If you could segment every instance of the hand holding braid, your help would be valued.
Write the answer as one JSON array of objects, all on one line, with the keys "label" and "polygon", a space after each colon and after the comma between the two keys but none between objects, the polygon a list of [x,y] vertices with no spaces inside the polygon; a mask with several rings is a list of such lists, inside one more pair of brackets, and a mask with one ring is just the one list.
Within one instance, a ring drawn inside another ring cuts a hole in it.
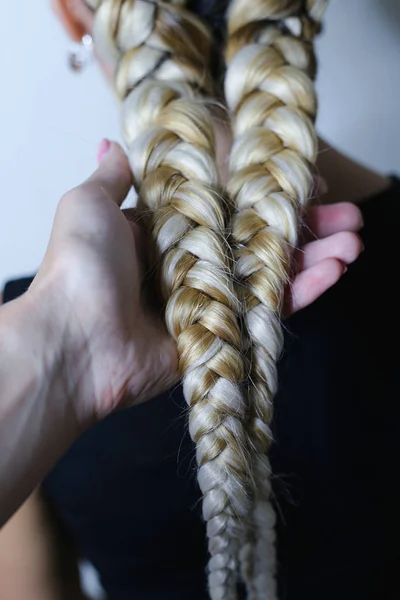
[{"label": "hand holding braid", "polygon": [[169,331],[177,342],[185,397],[190,408],[189,429],[197,448],[198,480],[204,496],[203,512],[207,525],[211,558],[209,565],[209,586],[212,600],[233,600],[236,596],[236,575],[242,522],[249,514],[251,469],[246,432],[244,426],[246,405],[241,386],[246,376],[241,355],[241,334],[238,322],[239,302],[234,290],[230,251],[224,238],[225,216],[219,193],[218,173],[215,164],[214,135],[210,113],[199,90],[213,91],[208,69],[211,42],[207,31],[195,17],[180,7],[163,2],[104,0],[97,9],[94,34],[97,51],[116,70],[116,89],[123,103],[124,131],[140,206],[151,212],[152,231],[160,258],[163,293],[167,301],[166,320]]},{"label": "hand holding braid", "polygon": [[[316,157],[317,143],[314,127],[316,100],[312,78],[315,72],[315,60],[311,44],[300,37],[305,30],[308,38],[316,29],[301,0],[253,0],[249,6],[248,0],[232,0],[228,14],[227,71],[225,86],[226,99],[233,116],[234,143],[230,163],[230,179],[227,190],[237,210],[232,222],[232,235],[236,250],[236,272],[242,287],[251,364],[250,414],[248,428],[255,458],[256,495],[253,516],[254,530],[249,529],[247,542],[242,551],[242,569],[248,588],[250,599],[272,599],[276,597],[275,583],[274,512],[270,503],[270,467],[266,452],[271,442],[272,401],[277,389],[277,373],[276,364],[282,350],[283,341],[280,325],[280,318],[284,289],[288,281],[292,250],[296,247],[299,219],[310,197],[313,180],[311,166]],[[313,6],[315,15],[319,15],[315,0]]]}]

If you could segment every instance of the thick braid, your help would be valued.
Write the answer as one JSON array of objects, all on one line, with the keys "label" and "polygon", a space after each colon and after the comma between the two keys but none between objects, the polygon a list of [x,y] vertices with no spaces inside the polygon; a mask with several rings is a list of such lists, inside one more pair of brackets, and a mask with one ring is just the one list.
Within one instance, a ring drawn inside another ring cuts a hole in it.
[{"label": "thick braid", "polygon": [[242,389],[246,376],[241,350],[241,334],[238,318],[240,307],[233,283],[231,252],[225,239],[225,211],[220,195],[212,120],[203,92],[213,93],[208,68],[211,42],[207,29],[178,3],[141,0],[89,0],[96,11],[94,39],[97,52],[115,71],[116,90],[123,104],[123,126],[140,207],[151,214],[152,230],[159,258],[168,330],[177,342],[185,397],[189,407],[189,431],[196,445],[199,484],[203,494],[203,514],[206,521],[211,558],[209,564],[209,587],[212,600],[235,600],[239,549],[243,526],[251,507],[251,463],[246,430],[244,426],[247,403]]},{"label": "thick braid", "polygon": [[250,600],[272,600],[276,598],[275,515],[271,504],[270,465],[266,454],[272,440],[270,425],[272,417],[272,402],[277,389],[277,364],[283,345],[280,318],[284,291],[290,270],[292,249],[296,247],[299,221],[310,197],[313,183],[312,166],[316,158],[317,142],[314,127],[317,105],[313,81],[315,73],[315,59],[311,41],[318,29],[317,19],[321,16],[322,0],[283,0],[232,0],[228,10],[227,68],[225,91],[228,106],[232,113],[234,142],[231,157],[228,191],[236,210],[232,222],[232,236],[236,251],[236,272],[242,291],[251,367],[250,410],[248,428],[255,459],[256,494],[251,524],[241,553],[242,573],[246,583]]}]

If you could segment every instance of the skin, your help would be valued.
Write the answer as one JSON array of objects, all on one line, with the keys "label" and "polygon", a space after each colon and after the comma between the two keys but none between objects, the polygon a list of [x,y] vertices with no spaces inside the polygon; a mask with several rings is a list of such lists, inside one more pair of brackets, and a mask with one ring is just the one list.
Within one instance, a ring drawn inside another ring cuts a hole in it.
[{"label": "skin", "polygon": [[[131,185],[129,164],[119,145],[112,144],[97,172],[83,184],[65,195],[58,206],[46,255],[33,284],[26,295],[0,308],[0,388],[3,394],[0,409],[0,523],[5,521],[32,490],[78,435],[93,423],[117,408],[149,399],[172,385],[177,380],[177,362],[176,349],[161,324],[146,309],[141,295],[140,234],[137,224],[129,221],[119,208]],[[20,447],[19,439],[24,439],[24,447]]]},{"label": "skin", "polygon": [[[22,298],[0,309],[0,388],[3,392],[0,407],[0,519],[5,521],[34,488],[59,457],[86,428],[116,408],[146,400],[174,384],[177,379],[177,360],[175,348],[160,323],[147,309],[140,290],[142,263],[142,234],[138,226],[118,210],[131,184],[128,161],[119,146],[112,143],[97,172],[86,182],[66,195],[60,202],[46,256],[32,287]],[[309,209],[303,236],[304,244],[295,255],[297,270],[285,298],[285,317],[307,306],[338,281],[362,250],[362,243],[357,233],[362,226],[361,213],[354,203],[384,189],[388,183],[386,179],[353,162],[321,142],[319,171],[330,189],[318,206]],[[82,596],[76,576],[61,579],[54,576],[58,569],[55,558],[49,565],[49,556],[57,556],[59,546],[43,512],[38,494],[34,494],[7,524],[0,537],[0,575],[2,599],[80,600]],[[81,0],[53,0],[53,5],[71,36],[76,39],[92,29],[92,15]],[[229,148],[229,136],[216,136],[223,144],[217,149],[222,173]],[[10,566],[10,559],[24,566],[22,579]],[[25,443],[23,449],[18,442],[22,437]]]}]

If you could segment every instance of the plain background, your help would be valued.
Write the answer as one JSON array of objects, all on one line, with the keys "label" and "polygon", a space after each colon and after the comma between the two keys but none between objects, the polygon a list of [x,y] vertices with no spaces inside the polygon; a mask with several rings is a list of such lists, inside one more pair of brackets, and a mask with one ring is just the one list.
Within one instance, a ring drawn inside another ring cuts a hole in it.
[{"label": "plain background", "polygon": [[[3,42],[0,57],[0,70],[3,82],[0,97],[0,287],[8,278],[33,273],[40,263],[45,250],[57,201],[64,192],[87,176],[95,168],[98,144],[103,137],[119,139],[119,119],[113,96],[93,64],[84,74],[76,75],[67,70],[66,57],[71,46],[49,9],[49,0],[1,0],[0,38]],[[329,142],[370,166],[384,173],[400,173],[400,121],[399,108],[400,86],[400,0],[331,0],[325,21],[325,32],[318,44],[320,67],[318,83],[320,102],[319,131]]]}]

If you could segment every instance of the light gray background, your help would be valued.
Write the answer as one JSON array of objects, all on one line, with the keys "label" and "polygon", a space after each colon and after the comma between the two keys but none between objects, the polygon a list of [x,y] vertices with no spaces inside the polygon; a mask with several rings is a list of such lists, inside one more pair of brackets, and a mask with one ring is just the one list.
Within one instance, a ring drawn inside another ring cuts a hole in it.
[{"label": "light gray background", "polygon": [[[39,265],[45,249],[57,201],[64,191],[78,183],[94,168],[97,147],[102,137],[119,138],[118,114],[112,95],[95,66],[78,76],[69,72],[66,66],[66,56],[70,44],[51,13],[48,0],[1,0],[0,38],[2,42],[0,65],[2,80],[0,102],[0,286],[8,278],[31,273]],[[320,101],[319,131],[333,144],[382,172],[400,172],[400,123],[399,108],[400,86],[400,0],[331,0],[326,19],[326,30],[318,45],[320,61],[319,87]]]}]

